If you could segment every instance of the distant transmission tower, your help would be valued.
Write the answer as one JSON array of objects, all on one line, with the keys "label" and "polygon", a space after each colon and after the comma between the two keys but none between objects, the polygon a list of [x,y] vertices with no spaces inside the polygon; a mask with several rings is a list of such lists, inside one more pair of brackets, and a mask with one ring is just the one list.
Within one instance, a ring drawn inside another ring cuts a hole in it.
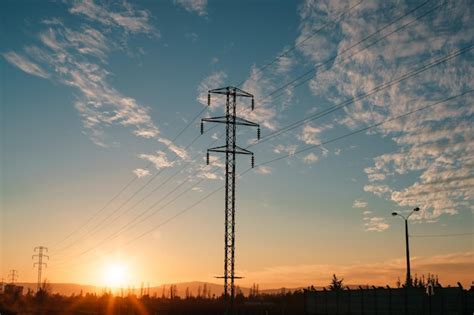
[{"label": "distant transmission tower", "polygon": [[39,291],[41,287],[42,278],[41,273],[42,275],[42,269],[43,265],[47,268],[47,264],[43,262],[43,260],[44,256],[45,258],[49,259],[49,256],[44,254],[44,251],[48,252],[48,248],[47,248],[43,246],[39,246],[34,248],[34,251],[39,253],[32,256],[32,259],[38,258],[38,262],[34,262],[33,267],[38,266],[38,272],[37,287],[37,291]]},{"label": "distant transmission tower", "polygon": [[10,270],[9,273],[8,277],[10,280],[10,284],[14,284],[18,279],[18,271],[16,270]]},{"label": "distant transmission tower", "polygon": [[254,110],[254,96],[238,88],[230,87],[221,88],[208,91],[208,107],[211,103],[211,94],[226,95],[226,115],[217,117],[205,118],[201,120],[201,134],[204,134],[204,122],[221,123],[226,124],[226,145],[207,149],[207,164],[209,164],[209,152],[225,153],[226,161],[225,194],[225,244],[224,273],[223,277],[218,277],[224,279],[224,296],[231,313],[233,313],[234,299],[235,294],[234,279],[242,278],[235,276],[234,272],[235,266],[235,190],[236,168],[236,154],[251,155],[251,160],[252,168],[254,165],[254,157],[253,153],[238,146],[236,142],[236,129],[238,125],[257,127],[257,138],[260,139],[260,125],[236,116],[237,97],[242,97],[251,98],[251,109]]}]

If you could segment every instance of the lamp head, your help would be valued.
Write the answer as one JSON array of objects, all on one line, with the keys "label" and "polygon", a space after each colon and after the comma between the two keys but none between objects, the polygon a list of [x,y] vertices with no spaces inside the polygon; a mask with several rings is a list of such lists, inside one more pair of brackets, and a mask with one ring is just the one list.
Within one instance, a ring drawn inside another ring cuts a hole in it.
[{"label": "lamp head", "polygon": [[393,215],[391,216],[397,216],[398,214],[398,213],[394,211],[395,212],[390,213]]}]

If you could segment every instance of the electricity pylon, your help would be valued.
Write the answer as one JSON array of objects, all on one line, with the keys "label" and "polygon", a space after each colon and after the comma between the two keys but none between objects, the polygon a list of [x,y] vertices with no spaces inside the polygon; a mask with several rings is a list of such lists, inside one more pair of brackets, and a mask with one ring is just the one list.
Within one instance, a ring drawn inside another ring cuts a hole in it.
[{"label": "electricity pylon", "polygon": [[18,281],[18,271],[16,270],[10,270],[9,273],[8,277],[10,280],[10,284],[14,284],[17,279]]},{"label": "electricity pylon", "polygon": [[251,109],[254,110],[254,97],[253,95],[238,88],[229,86],[224,88],[215,89],[208,91],[208,106],[210,106],[211,100],[211,94],[226,95],[226,115],[209,118],[203,118],[201,121],[201,134],[204,134],[204,122],[221,123],[226,124],[226,145],[211,148],[207,150],[207,164],[209,164],[209,152],[225,153],[226,161],[225,165],[226,169],[225,184],[225,240],[224,275],[218,278],[224,278],[224,296],[229,308],[229,313],[233,314],[234,299],[235,293],[234,280],[242,277],[235,276],[235,198],[236,162],[236,154],[251,155],[251,160],[252,168],[254,165],[254,157],[253,153],[237,145],[236,136],[237,125],[257,127],[257,138],[260,139],[260,125],[236,116],[237,97],[251,98]]},{"label": "electricity pylon", "polygon": [[43,264],[47,268],[47,264],[43,262],[43,258],[47,258],[49,261],[49,256],[44,254],[43,251],[44,251],[48,252],[48,248],[44,247],[45,246],[34,247],[34,252],[38,252],[38,254],[33,255],[32,258],[33,260],[36,256],[38,258],[38,262],[34,262],[33,267],[38,266],[38,274],[37,287],[37,291],[39,291],[41,287],[42,277],[41,278]]}]

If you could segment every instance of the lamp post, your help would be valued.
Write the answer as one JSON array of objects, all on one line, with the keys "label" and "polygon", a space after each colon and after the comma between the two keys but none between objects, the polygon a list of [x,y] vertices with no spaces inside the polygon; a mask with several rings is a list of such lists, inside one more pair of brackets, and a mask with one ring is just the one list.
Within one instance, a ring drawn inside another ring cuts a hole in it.
[{"label": "lamp post", "polygon": [[405,231],[406,251],[406,286],[410,288],[412,283],[411,279],[410,262],[409,243],[408,224],[408,220],[411,215],[415,212],[417,212],[420,210],[419,207],[415,207],[406,217],[396,211],[392,212],[392,216],[398,216],[404,219],[405,223]]}]

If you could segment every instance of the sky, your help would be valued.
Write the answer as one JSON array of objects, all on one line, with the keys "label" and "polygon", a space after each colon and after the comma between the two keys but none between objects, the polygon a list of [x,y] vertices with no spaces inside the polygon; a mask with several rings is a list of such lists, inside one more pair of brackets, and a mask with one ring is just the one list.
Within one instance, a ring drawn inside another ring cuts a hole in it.
[{"label": "sky", "polygon": [[473,222],[474,170],[473,109],[474,69],[473,63],[474,5],[469,1],[336,1],[218,1],[214,0],[120,1],[79,0],[35,1],[2,1],[0,5],[2,43],[0,51],[1,81],[1,217],[0,276],[6,278],[10,269],[19,270],[19,281],[36,281],[32,257],[35,246],[48,246],[49,261],[43,276],[52,282],[106,285],[110,270],[122,269],[122,285],[159,284],[194,280],[216,282],[223,269],[224,178],[224,157],[212,153],[209,167],[206,163],[206,148],[225,144],[225,128],[206,124],[204,134],[200,136],[200,118],[223,115],[223,99],[215,96],[207,107],[207,90],[229,86],[239,87],[255,96],[255,110],[251,112],[249,99],[237,99],[238,115],[261,125],[262,141],[256,141],[256,130],[242,125],[238,129],[238,143],[254,152],[256,168],[251,169],[249,156],[237,156],[236,244],[236,273],[244,278],[238,283],[245,287],[257,282],[261,288],[294,287],[329,284],[333,272],[350,284],[393,285],[405,276],[404,221],[390,215],[393,210],[407,216],[415,206],[421,209],[409,218],[412,274],[438,274],[440,283],[470,285],[474,277]]}]

